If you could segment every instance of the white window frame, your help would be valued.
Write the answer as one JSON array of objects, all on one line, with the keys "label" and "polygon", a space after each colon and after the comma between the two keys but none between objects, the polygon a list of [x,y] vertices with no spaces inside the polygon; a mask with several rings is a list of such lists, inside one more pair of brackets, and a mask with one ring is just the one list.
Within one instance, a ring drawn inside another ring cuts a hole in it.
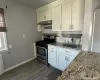
[{"label": "white window frame", "polygon": [[0,44],[1,42],[0,52],[3,51],[7,51],[8,50],[7,43],[6,33],[4,32],[0,32],[0,39],[1,37],[0,42],[1,40]]}]

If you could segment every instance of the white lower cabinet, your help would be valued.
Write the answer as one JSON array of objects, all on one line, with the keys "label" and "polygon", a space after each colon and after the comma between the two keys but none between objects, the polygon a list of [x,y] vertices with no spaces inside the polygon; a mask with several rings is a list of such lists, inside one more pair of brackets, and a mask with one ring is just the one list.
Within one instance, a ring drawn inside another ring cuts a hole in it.
[{"label": "white lower cabinet", "polygon": [[57,58],[58,69],[59,69],[63,71],[64,71],[67,66],[68,66],[67,63],[67,55],[66,54],[58,53]]},{"label": "white lower cabinet", "polygon": [[68,67],[75,57],[70,55],[68,55],[65,53],[58,53],[57,55],[57,59],[58,69],[62,70],[63,71]]},{"label": "white lower cabinet", "polygon": [[48,51],[48,63],[52,66],[56,68],[57,68],[57,55],[55,51]]},{"label": "white lower cabinet", "polygon": [[67,68],[77,55],[78,55],[79,51],[76,52],[76,50],[67,49],[66,47],[66,49],[55,47],[50,45],[49,47],[48,45],[48,63],[52,66],[62,71],[63,71]]}]

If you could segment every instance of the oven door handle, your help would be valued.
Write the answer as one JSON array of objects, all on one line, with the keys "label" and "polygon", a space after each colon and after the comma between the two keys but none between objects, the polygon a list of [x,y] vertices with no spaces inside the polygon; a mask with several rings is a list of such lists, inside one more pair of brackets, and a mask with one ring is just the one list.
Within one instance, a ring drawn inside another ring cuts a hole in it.
[{"label": "oven door handle", "polygon": [[47,50],[46,48],[38,46],[35,47],[41,48]]}]

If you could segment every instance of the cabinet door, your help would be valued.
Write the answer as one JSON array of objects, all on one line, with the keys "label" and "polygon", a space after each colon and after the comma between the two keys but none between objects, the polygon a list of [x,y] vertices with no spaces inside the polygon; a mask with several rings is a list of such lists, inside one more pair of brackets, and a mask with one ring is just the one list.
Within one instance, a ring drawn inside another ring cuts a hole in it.
[{"label": "cabinet door", "polygon": [[44,21],[44,13],[45,15],[44,11],[38,11],[37,14],[37,22]]},{"label": "cabinet door", "polygon": [[58,69],[62,70],[63,72],[67,67],[68,66],[67,63],[68,65],[67,61],[68,63],[67,58],[66,54],[60,53],[58,53],[58,54],[57,58],[58,56],[57,62],[58,60],[57,65],[58,63]]},{"label": "cabinet door", "polygon": [[72,31],[82,31],[83,24],[84,18],[84,3],[85,5],[84,1],[86,0],[75,0],[73,1],[72,10]]},{"label": "cabinet door", "polygon": [[52,51],[48,51],[48,63],[52,66],[56,68],[57,66],[57,57],[56,52]]},{"label": "cabinet door", "polygon": [[51,9],[47,9],[49,10],[39,11],[37,13],[37,20],[38,22],[42,21],[51,20]]},{"label": "cabinet door", "polygon": [[44,21],[47,20],[51,20],[51,9],[47,9],[49,10],[45,10],[44,13]]},{"label": "cabinet door", "polygon": [[72,8],[72,2],[67,2],[63,4],[62,7],[62,31],[70,31],[71,29],[70,28],[71,24],[71,20]]},{"label": "cabinet door", "polygon": [[60,31],[61,29],[61,6],[55,6],[57,7],[53,7],[52,10],[52,31]]},{"label": "cabinet door", "polygon": [[65,53],[58,53],[57,57],[59,58],[57,59],[58,69],[59,69],[63,71],[69,66],[74,59],[76,57],[69,55],[68,55]]},{"label": "cabinet door", "polygon": [[69,66],[74,59],[75,57],[71,55],[67,55],[67,59],[66,57],[67,61],[67,65]]},{"label": "cabinet door", "polygon": [[[44,18],[43,15],[44,17],[44,12],[42,11],[40,12],[39,10],[37,13],[37,24],[41,21],[45,20],[44,19]],[[39,25],[37,25],[37,29],[39,32],[42,31],[42,27]]]}]

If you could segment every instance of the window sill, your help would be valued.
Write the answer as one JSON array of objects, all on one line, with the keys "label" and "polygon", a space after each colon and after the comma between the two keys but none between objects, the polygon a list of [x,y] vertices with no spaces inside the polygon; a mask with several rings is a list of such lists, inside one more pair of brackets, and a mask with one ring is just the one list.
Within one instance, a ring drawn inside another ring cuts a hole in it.
[{"label": "window sill", "polygon": [[1,48],[0,53],[5,52],[9,51],[8,50],[8,48],[6,49],[2,49]]}]

